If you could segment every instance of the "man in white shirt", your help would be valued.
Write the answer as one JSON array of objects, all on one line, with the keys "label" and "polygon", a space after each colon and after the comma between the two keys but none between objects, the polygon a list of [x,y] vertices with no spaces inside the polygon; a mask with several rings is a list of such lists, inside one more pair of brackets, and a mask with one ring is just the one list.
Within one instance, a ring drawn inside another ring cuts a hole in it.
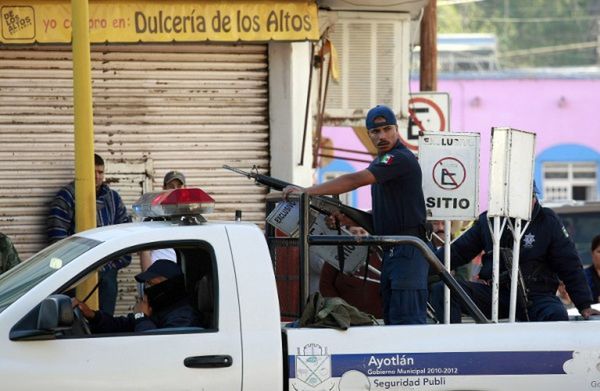
[{"label": "man in white shirt", "polygon": [[[147,270],[150,265],[160,259],[165,259],[170,260],[176,263],[177,261],[177,257],[174,248],[163,248],[150,251],[140,251],[140,263],[142,271]],[[164,176],[163,183],[163,190],[172,190],[186,187],[186,180],[184,174],[178,171],[170,171]]]}]

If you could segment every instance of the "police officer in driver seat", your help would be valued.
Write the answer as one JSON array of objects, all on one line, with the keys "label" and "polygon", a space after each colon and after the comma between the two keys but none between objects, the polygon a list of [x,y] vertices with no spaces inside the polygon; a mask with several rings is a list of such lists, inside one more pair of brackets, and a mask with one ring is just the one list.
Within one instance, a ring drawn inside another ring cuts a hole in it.
[{"label": "police officer in driver seat", "polygon": [[100,311],[93,311],[84,303],[74,299],[74,305],[78,306],[85,318],[89,321],[92,332],[97,333],[132,332],[139,332],[157,329],[180,327],[200,327],[199,313],[189,304],[184,282],[184,276],[179,265],[169,260],[161,259],[154,262],[146,271],[134,276],[137,281],[145,285],[143,299],[137,303],[134,309],[135,313],[131,313],[125,316],[115,317]]}]

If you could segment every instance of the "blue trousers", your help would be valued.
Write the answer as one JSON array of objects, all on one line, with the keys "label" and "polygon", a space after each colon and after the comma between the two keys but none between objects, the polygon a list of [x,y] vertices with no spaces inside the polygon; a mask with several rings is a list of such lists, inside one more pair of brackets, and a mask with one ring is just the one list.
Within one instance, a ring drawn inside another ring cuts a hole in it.
[{"label": "blue trousers", "polygon": [[[557,321],[568,320],[568,315],[564,306],[560,300],[556,295],[546,294],[530,294],[528,298],[528,305],[527,312],[530,321]],[[491,318],[491,311],[492,291],[491,286],[482,283],[458,280],[458,282],[465,291],[488,319]],[[440,282],[433,285],[430,290],[430,302],[435,311],[437,319],[442,322],[444,318],[444,284]],[[508,288],[501,288],[499,292],[499,318],[507,318],[509,314],[510,296],[510,292]],[[466,308],[462,306],[458,300],[456,295],[451,295],[451,312],[450,319],[451,323],[461,323],[461,313],[466,313]],[[525,322],[524,309],[517,305],[516,316],[518,320]]]},{"label": "blue trousers", "polygon": [[418,249],[409,245],[398,245],[385,251],[380,289],[382,298],[384,323],[388,325],[411,324],[425,324],[427,315],[427,278],[429,266]]},{"label": "blue trousers", "polygon": [[118,270],[113,268],[104,270],[99,273],[99,309],[104,312],[110,315],[114,315],[118,290],[117,277]]}]

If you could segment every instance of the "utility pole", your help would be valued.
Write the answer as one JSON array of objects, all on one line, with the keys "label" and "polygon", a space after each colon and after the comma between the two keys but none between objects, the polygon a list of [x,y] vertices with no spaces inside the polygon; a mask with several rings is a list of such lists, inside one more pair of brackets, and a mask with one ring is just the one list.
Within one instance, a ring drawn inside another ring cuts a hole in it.
[{"label": "utility pole", "polygon": [[420,36],[420,91],[437,91],[437,7],[436,0],[431,0],[424,9],[424,14],[421,21]]},{"label": "utility pole", "polygon": [[596,60],[598,65],[600,65],[600,19],[598,19],[597,22],[597,45],[596,50],[597,60]]},{"label": "utility pole", "polygon": [[[88,0],[71,0],[72,26],[73,90],[74,122],[75,168],[75,231],[79,232],[96,227],[96,197],[95,180],[93,114],[91,74],[89,16],[89,7]],[[79,299],[83,301],[86,296],[90,295],[88,305],[94,309],[98,309],[98,292],[96,288],[98,281],[97,273],[91,273],[90,277],[77,286],[76,292]]]}]

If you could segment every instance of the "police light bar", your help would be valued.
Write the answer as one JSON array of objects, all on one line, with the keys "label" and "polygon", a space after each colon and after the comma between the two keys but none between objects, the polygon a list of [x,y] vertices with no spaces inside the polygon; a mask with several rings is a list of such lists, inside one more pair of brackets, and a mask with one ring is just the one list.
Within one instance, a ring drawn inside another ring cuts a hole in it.
[{"label": "police light bar", "polygon": [[202,190],[198,188],[181,188],[161,192],[145,193],[133,206],[133,210],[134,214],[141,218],[156,217],[168,217],[197,216],[213,212],[215,200]]}]

